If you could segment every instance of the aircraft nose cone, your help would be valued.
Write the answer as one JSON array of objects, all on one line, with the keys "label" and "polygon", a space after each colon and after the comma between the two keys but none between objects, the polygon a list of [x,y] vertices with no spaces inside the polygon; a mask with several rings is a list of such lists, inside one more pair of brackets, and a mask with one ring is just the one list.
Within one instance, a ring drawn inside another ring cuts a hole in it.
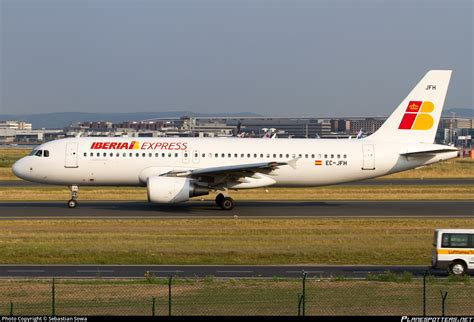
[{"label": "aircraft nose cone", "polygon": [[12,171],[16,177],[17,176],[18,178],[25,179],[26,181],[27,171],[28,171],[26,163],[24,159],[20,159],[14,163],[12,167]]}]

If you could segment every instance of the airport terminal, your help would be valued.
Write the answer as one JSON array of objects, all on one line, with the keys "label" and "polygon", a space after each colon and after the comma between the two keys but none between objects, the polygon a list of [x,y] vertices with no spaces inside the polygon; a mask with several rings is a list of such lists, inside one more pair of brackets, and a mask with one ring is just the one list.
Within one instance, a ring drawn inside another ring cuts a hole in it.
[{"label": "airport terminal", "polygon": [[[230,137],[234,136],[249,137],[258,137],[273,136],[283,138],[345,138],[371,135],[385,122],[386,117],[346,118],[300,118],[278,117],[191,117],[183,116],[178,118],[151,120],[129,120],[118,123],[107,121],[84,122],[80,120],[62,128],[39,128],[28,122],[16,120],[0,120],[0,144],[38,144],[56,139],[81,136],[120,137]],[[472,115],[467,117],[442,117],[438,127],[436,142],[442,144],[452,144],[469,148],[472,143],[472,137],[474,130],[474,119]],[[467,115],[473,111],[466,109],[462,111]]]}]

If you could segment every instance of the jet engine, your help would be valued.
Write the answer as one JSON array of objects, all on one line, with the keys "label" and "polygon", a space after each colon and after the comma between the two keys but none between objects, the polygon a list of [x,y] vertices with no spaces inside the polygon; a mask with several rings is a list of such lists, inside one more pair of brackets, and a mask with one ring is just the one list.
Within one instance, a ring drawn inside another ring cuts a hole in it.
[{"label": "jet engine", "polygon": [[170,177],[152,176],[147,179],[147,187],[148,201],[154,203],[171,204],[183,202],[189,200],[189,198],[209,194],[209,188],[196,185],[190,178],[174,177]]}]

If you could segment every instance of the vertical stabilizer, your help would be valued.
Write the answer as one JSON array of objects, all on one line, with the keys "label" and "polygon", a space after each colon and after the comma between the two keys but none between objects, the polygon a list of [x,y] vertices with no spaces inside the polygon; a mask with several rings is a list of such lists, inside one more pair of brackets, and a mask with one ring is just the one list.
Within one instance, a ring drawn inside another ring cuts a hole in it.
[{"label": "vertical stabilizer", "polygon": [[378,140],[404,142],[423,143],[433,143],[435,138],[445,99],[452,71],[450,70],[430,70],[423,78],[377,131],[366,139],[371,140]]}]

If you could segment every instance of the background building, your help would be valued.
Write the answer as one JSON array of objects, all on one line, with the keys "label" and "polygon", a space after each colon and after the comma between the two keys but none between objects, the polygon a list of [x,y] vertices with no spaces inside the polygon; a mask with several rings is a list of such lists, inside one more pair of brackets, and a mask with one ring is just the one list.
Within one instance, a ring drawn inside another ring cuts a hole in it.
[{"label": "background building", "polygon": [[[361,130],[365,137],[373,133],[382,126],[386,118],[377,117],[365,118],[299,118],[277,117],[183,117],[176,118],[135,121],[127,121],[115,123],[108,121],[76,122],[63,129],[32,129],[32,124],[14,120],[0,121],[0,143],[7,144],[15,143],[36,144],[60,138],[82,136],[111,137],[229,137],[233,136],[260,137],[275,135],[280,138],[326,138],[341,139],[350,137],[354,138]],[[474,120],[470,118],[442,117],[439,126],[436,137],[436,143],[451,144],[468,148],[472,146]]]},{"label": "background building", "polygon": [[11,120],[1,121],[0,119],[0,129],[20,130],[32,130],[32,124],[30,123],[25,122],[21,121]]}]

